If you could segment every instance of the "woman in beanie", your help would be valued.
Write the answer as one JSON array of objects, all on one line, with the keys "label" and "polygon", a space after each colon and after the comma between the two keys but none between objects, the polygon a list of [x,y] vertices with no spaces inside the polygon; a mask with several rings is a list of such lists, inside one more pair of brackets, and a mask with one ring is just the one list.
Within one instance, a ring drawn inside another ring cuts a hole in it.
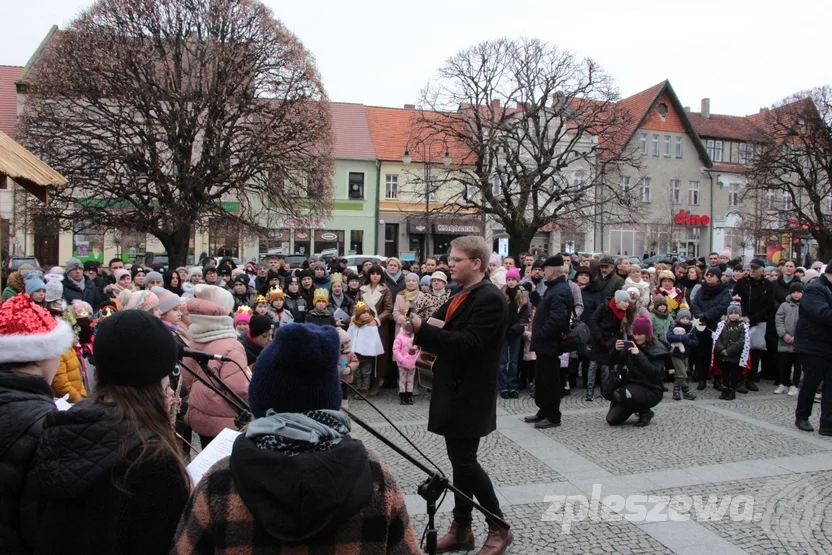
[{"label": "woman in beanie", "polygon": [[[232,317],[233,299],[230,292],[218,286],[199,284],[194,289],[195,298],[187,301],[186,306],[191,321],[190,332],[193,339],[190,348],[225,357],[234,362],[212,361],[208,363],[220,378],[236,393],[245,400],[248,389],[247,361],[244,349],[238,340]],[[184,376],[189,392],[189,424],[200,437],[203,449],[224,428],[236,429],[235,420],[238,412],[223,399],[187,371]],[[184,358],[183,363],[206,379],[206,375],[196,361],[190,358]]]},{"label": "woman in beanie", "polygon": [[626,291],[618,290],[610,301],[598,307],[589,321],[589,326],[594,347],[590,353],[590,361],[588,375],[586,400],[591,402],[594,398],[594,386],[599,366],[601,370],[601,378],[602,394],[609,396],[610,392],[602,390],[608,379],[610,368],[622,362],[622,355],[616,347],[616,341],[628,338],[632,324],[635,320],[637,308],[630,303],[630,296]]},{"label": "woman in beanie", "polygon": [[634,413],[638,415],[638,420],[635,425],[640,427],[648,425],[654,416],[652,409],[661,402],[663,395],[663,382],[665,362],[670,353],[664,345],[655,338],[650,318],[638,316],[632,326],[632,347],[620,339],[615,342],[615,348],[621,355],[626,369],[612,392],[611,404],[606,419],[609,425],[621,425]]},{"label": "woman in beanie", "polygon": [[267,316],[255,314],[250,316],[248,327],[246,331],[238,335],[238,340],[242,345],[245,351],[249,369],[252,368],[264,347],[270,343],[272,339],[272,320]]},{"label": "woman in beanie", "polygon": [[27,490],[25,503],[34,509],[26,512],[23,529],[36,553],[130,553],[151,555],[168,553],[177,522],[187,502],[190,482],[175,441],[170,410],[172,398],[168,376],[176,366],[177,350],[174,339],[159,319],[146,312],[131,310],[119,312],[105,319],[98,328],[95,344],[98,382],[89,399],[64,412],[51,412],[45,419],[42,438],[32,464],[32,488]]},{"label": "woman in beanie", "polygon": [[108,298],[117,298],[123,291],[127,290],[132,292],[137,290],[132,281],[131,275],[130,271],[123,269],[117,269],[112,273],[116,283],[108,285],[104,288],[104,293],[110,297]]},{"label": "woman in beanie", "polygon": [[58,369],[61,354],[71,347],[74,333],[65,321],[55,319],[43,308],[34,304],[28,294],[19,294],[0,304],[0,478],[0,553],[27,553],[32,549],[23,542],[20,523],[20,509],[24,486],[24,479],[27,474],[42,431],[45,416],[56,410],[50,385]]},{"label": "woman in beanie", "polygon": [[279,329],[256,363],[248,397],[255,419],[235,441],[231,455],[215,464],[197,485],[177,531],[172,553],[183,555],[255,550],[272,553],[301,552],[383,554],[421,554],[400,489],[388,468],[359,441],[350,437],[350,420],[340,410],[341,398],[338,365],[341,348],[335,328],[292,324]]}]

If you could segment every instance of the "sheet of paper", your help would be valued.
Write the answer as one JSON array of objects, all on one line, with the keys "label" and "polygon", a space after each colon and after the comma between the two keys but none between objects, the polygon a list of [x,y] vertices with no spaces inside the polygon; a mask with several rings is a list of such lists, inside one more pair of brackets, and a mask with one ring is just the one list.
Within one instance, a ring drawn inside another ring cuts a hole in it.
[{"label": "sheet of paper", "polygon": [[55,399],[54,400],[56,406],[59,411],[67,411],[74,405],[68,402],[69,395],[68,394],[63,397]]},{"label": "sheet of paper", "polygon": [[205,473],[218,461],[231,454],[234,441],[241,432],[226,428],[222,430],[210,444],[199,453],[187,467],[187,469],[195,486],[199,482]]},{"label": "sheet of paper", "polygon": [[334,313],[333,315],[336,320],[340,319],[343,323],[349,322],[350,318],[348,314],[346,312],[339,308],[337,308]]}]

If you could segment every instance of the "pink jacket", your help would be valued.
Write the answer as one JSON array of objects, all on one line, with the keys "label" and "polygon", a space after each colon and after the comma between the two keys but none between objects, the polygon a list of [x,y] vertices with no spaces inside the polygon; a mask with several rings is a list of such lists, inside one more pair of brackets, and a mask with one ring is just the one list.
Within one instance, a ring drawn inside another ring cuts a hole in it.
[{"label": "pink jacket", "polygon": [[409,349],[412,344],[413,338],[403,331],[397,335],[393,345],[393,357],[399,367],[408,370],[415,369],[415,363],[419,352],[418,348],[414,354],[409,354]]}]

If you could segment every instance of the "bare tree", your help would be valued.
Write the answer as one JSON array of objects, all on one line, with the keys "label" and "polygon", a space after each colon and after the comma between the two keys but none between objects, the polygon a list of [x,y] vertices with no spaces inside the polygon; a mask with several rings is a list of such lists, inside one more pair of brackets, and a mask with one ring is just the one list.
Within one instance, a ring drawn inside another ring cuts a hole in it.
[{"label": "bare tree", "polygon": [[[100,0],[55,37],[25,82],[27,96],[23,129],[26,143],[71,182],[51,195],[50,212],[60,216],[67,228],[85,221],[105,230],[131,229],[156,236],[164,246],[174,266],[185,263],[191,231],[197,223],[231,222],[262,232],[261,216],[325,214],[330,208],[332,168],[330,119],[326,95],[312,57],[299,41],[257,0]],[[223,202],[240,203],[231,212]]]},{"label": "bare tree", "polygon": [[586,221],[615,204],[629,201],[618,187],[622,170],[639,165],[636,149],[625,144],[633,125],[631,113],[618,105],[619,94],[610,77],[593,60],[577,58],[573,53],[535,39],[501,39],[480,43],[451,57],[439,70],[437,78],[426,86],[421,95],[422,115],[417,124],[420,137],[438,137],[447,141],[454,163],[450,169],[438,168],[437,187],[452,188],[448,209],[483,214],[501,224],[511,239],[513,252],[527,251],[536,231],[549,224]]},{"label": "bare tree", "polygon": [[766,206],[769,213],[775,215],[781,224],[780,230],[784,231],[786,227],[805,227],[818,244],[818,256],[823,259],[832,254],[832,228],[826,207],[832,192],[832,86],[822,87],[797,93],[772,108],[752,117],[760,128],[759,146],[755,150],[749,169],[750,182],[748,192],[762,195],[770,195],[775,199]]}]

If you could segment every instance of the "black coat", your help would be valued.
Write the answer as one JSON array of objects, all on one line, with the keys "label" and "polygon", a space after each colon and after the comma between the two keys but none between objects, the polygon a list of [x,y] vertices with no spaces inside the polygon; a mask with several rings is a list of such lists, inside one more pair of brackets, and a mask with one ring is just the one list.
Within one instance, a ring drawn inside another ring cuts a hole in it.
[{"label": "black coat", "polygon": [[796,328],[794,345],[796,353],[826,357],[832,356],[832,304],[832,283],[829,279],[829,274],[822,274],[819,279],[810,284],[805,290],[800,304],[799,315]]},{"label": "black coat", "polygon": [[773,306],[779,307],[784,302],[790,294],[790,284],[800,280],[794,276],[791,281],[787,283],[781,275],[780,277],[772,283],[773,294],[775,305]]},{"label": "black coat", "polygon": [[757,280],[750,277],[745,277],[738,281],[734,288],[734,295],[741,297],[741,304],[744,316],[748,317],[750,325],[754,326],[760,323],[765,323],[775,311],[772,282],[764,278]]},{"label": "black coat", "polygon": [[24,547],[23,541],[19,533],[20,505],[24,487],[24,480],[42,432],[44,419],[50,413],[56,411],[51,387],[43,378],[20,372],[0,372],[0,553],[16,553],[29,551]]},{"label": "black coat", "polygon": [[625,279],[620,276],[614,271],[605,278],[601,273],[596,277],[594,281],[604,297],[605,301],[612,299],[616,291],[622,289],[625,283]]},{"label": "black coat", "polygon": [[[731,288],[720,282],[717,286],[711,287],[704,285],[700,288],[698,293],[691,303],[691,312],[694,317],[699,318],[702,323],[710,330],[715,330],[717,324],[726,313],[726,311],[731,302]],[[707,331],[704,333],[712,333]]]},{"label": "black coat", "polygon": [[[506,338],[514,338],[522,335],[525,330],[525,326],[529,323],[530,317],[530,305],[527,298],[523,304],[517,306],[516,298],[514,302],[508,300],[508,318],[506,334]],[[518,291],[518,296],[522,293]]]},{"label": "black coat", "polygon": [[640,350],[638,354],[634,355],[628,351],[622,351],[626,357],[626,371],[623,376],[622,385],[637,385],[656,393],[661,397],[662,391],[662,384],[665,371],[665,360],[669,357],[670,353],[661,342],[657,341],[651,346]]},{"label": "black coat", "polygon": [[240,333],[237,338],[242,345],[246,353],[247,363],[250,366],[254,364],[264,348],[253,343],[248,337],[248,333]]},{"label": "black coat", "polygon": [[457,308],[450,319],[445,318],[453,297],[435,312],[433,317],[446,322],[442,329],[423,322],[414,342],[439,356],[434,365],[433,387],[430,404],[428,431],[448,437],[471,438],[484,437],[496,429],[497,378],[499,369],[500,352],[508,320],[507,304],[501,291],[485,277],[481,282],[468,288],[469,295]]},{"label": "black coat", "polygon": [[308,306],[304,297],[300,293],[297,297],[293,297],[290,293],[285,293],[284,300],[285,309],[288,309],[292,314],[295,323],[304,323]]},{"label": "black coat", "polygon": [[581,289],[582,300],[584,305],[584,308],[581,316],[581,320],[588,325],[598,307],[605,304],[605,300],[601,292],[598,287],[598,282],[592,281]]},{"label": "black coat", "polygon": [[[24,532],[34,543],[36,552],[41,554],[82,553],[161,555],[169,552],[175,530],[189,497],[189,488],[172,455],[162,455],[136,465],[126,477],[120,459],[121,442],[127,442],[129,457],[138,455],[139,439],[127,426],[111,417],[110,404],[97,401],[85,401],[65,412],[52,412],[46,419],[42,438],[33,462],[31,487],[26,490],[26,504],[36,509],[25,514]],[[121,481],[130,495],[114,486],[114,479]]]},{"label": "black coat", "polygon": [[546,291],[537,306],[532,325],[532,333],[530,349],[539,355],[550,356],[557,356],[561,354],[560,346],[563,336],[569,329],[574,303],[574,298],[569,284],[563,275],[554,280],[546,282]]},{"label": "black coat", "polygon": [[85,285],[83,291],[66,276],[62,282],[63,288],[63,297],[68,304],[75,300],[81,300],[90,304],[94,312],[98,311],[102,303],[101,290],[94,285],[96,284],[84,275]]},{"label": "black coat", "polygon": [[617,317],[610,306],[611,300],[599,306],[592,315],[588,324],[590,329],[593,347],[591,357],[595,360],[603,364],[613,363],[619,358],[615,349],[615,342],[620,339],[626,339],[625,335],[622,330],[622,318]]}]

